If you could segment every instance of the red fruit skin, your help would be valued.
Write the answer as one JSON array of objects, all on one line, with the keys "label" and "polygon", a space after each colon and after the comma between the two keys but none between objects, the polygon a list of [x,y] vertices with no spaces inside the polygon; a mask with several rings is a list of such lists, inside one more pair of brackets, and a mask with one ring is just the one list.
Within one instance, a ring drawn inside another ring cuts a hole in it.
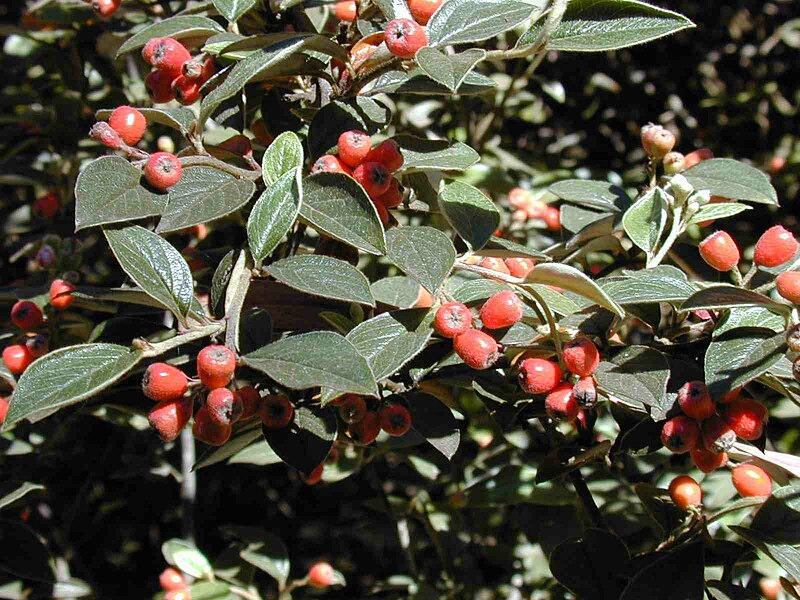
[{"label": "red fruit skin", "polygon": [[539,394],[548,393],[555,389],[562,379],[563,373],[558,363],[540,358],[527,358],[521,363],[518,379],[520,387],[528,394]]},{"label": "red fruit skin", "polygon": [[403,435],[408,432],[411,426],[411,415],[407,408],[399,404],[387,404],[382,407],[378,413],[378,417],[380,426],[385,432],[391,436],[398,437]]},{"label": "red fruit skin", "polygon": [[25,345],[17,344],[5,347],[2,354],[3,361],[6,367],[13,375],[21,375],[34,360],[28,349]]},{"label": "red fruit skin", "polygon": [[396,141],[390,139],[382,142],[370,151],[365,160],[367,162],[376,162],[384,165],[390,172],[394,172],[400,169],[404,163],[404,159],[400,150],[399,146]]},{"label": "red fruit skin", "polygon": [[728,457],[727,453],[715,453],[701,447],[690,449],[690,455],[697,468],[706,473],[712,472],[728,463]]},{"label": "red fruit skin", "polygon": [[768,418],[768,412],[765,406],[758,401],[746,398],[739,398],[724,406],[722,411],[722,415],[726,422],[739,438],[749,441],[753,441],[759,439],[763,434],[764,426]]},{"label": "red fruit skin", "polygon": [[159,577],[159,583],[162,589],[166,591],[174,591],[186,589],[188,586],[182,574],[176,568],[169,567],[162,572]]},{"label": "red fruit skin", "polygon": [[562,355],[564,364],[569,371],[581,377],[588,377],[592,375],[598,367],[600,359],[600,353],[592,341],[585,337],[578,337],[565,344]]},{"label": "red fruit skin", "polygon": [[389,189],[375,201],[383,205],[387,209],[397,208],[403,201],[403,192],[401,191],[399,182],[396,178],[392,178],[391,180]]},{"label": "red fruit skin", "polygon": [[232,429],[230,424],[226,425],[221,425],[214,421],[211,416],[207,406],[203,406],[197,411],[192,429],[192,433],[196,439],[205,443],[211,446],[221,446],[225,444],[230,437]]},{"label": "red fruit skin", "polygon": [[75,298],[70,293],[75,290],[75,286],[68,282],[61,279],[56,279],[51,284],[49,291],[50,303],[56,310],[65,310],[71,305]]},{"label": "red fruit skin", "polygon": [[697,422],[685,416],[680,415],[665,422],[662,428],[661,437],[662,444],[673,453],[686,453],[700,445],[701,437],[701,430]]},{"label": "red fruit skin", "polygon": [[381,201],[380,197],[375,199],[371,199],[376,209],[379,219],[384,226],[388,226],[390,219],[390,215],[387,208]]},{"label": "red fruit skin", "polygon": [[312,167],[311,172],[312,174],[320,172],[325,172],[342,173],[348,175],[352,175],[351,170],[335,156],[331,155],[324,155],[317,160]]},{"label": "red fruit skin", "polygon": [[335,3],[333,10],[335,17],[342,21],[351,22],[356,18],[357,9],[355,0],[342,0]]},{"label": "red fruit skin", "polygon": [[776,287],[779,294],[788,301],[794,304],[800,304],[800,271],[787,271],[778,275],[776,279]]},{"label": "red fruit skin", "polygon": [[324,462],[313,469],[312,472],[307,476],[300,472],[300,477],[304,484],[311,486],[312,485],[316,485],[322,478],[323,473],[324,469]]},{"label": "red fruit skin", "polygon": [[47,336],[43,334],[34,335],[28,334],[31,336],[26,339],[25,344],[31,356],[35,359],[45,355],[49,350],[49,340]]},{"label": "red fruit skin", "polygon": [[377,437],[380,432],[380,425],[377,413],[371,411],[366,413],[360,421],[349,425],[347,429],[347,433],[354,443],[365,446],[371,444]]},{"label": "red fruit skin", "polygon": [[153,70],[145,79],[145,85],[148,91],[149,96],[154,103],[165,103],[169,102],[175,98],[172,89],[172,83],[174,79],[169,73],[159,70]]},{"label": "red fruit skin", "polygon": [[121,0],[92,0],[92,8],[100,17],[107,18],[113,15],[119,8],[121,4]]},{"label": "red fruit skin", "polygon": [[720,404],[728,404],[739,398],[741,394],[742,388],[738,387],[727,392],[720,398],[716,401]]},{"label": "red fruit skin", "polygon": [[268,395],[263,398],[259,409],[259,413],[263,426],[269,429],[281,429],[286,427],[292,421],[294,414],[294,409],[292,404],[286,396],[278,395]]},{"label": "red fruit skin", "polygon": [[142,57],[146,63],[152,65],[153,57],[156,48],[160,42],[161,38],[151,38],[145,45],[142,50]]},{"label": "red fruit skin", "polygon": [[200,97],[200,90],[202,83],[199,79],[195,80],[189,79],[182,75],[178,75],[171,83],[171,91],[175,98],[181,105],[188,106],[194,104]]},{"label": "red fruit skin", "polygon": [[180,163],[174,154],[163,152],[156,152],[151,155],[144,167],[144,176],[148,183],[155,188],[160,190],[164,190],[176,184],[181,179],[182,169]]},{"label": "red fruit skin", "polygon": [[371,137],[366,133],[359,130],[350,130],[342,133],[338,138],[337,155],[342,162],[350,167],[356,167],[364,162],[371,149]]},{"label": "red fruit skin", "polygon": [[147,126],[147,121],[143,114],[135,108],[128,106],[121,106],[114,109],[108,119],[108,123],[119,135],[127,145],[132,146],[138,143],[142,138]]},{"label": "red fruit skin", "polygon": [[505,274],[510,275],[509,270],[505,263],[502,259],[495,257],[486,257],[479,262],[478,266],[495,271],[501,273]]},{"label": "red fruit skin", "polygon": [[714,415],[704,421],[702,425],[703,446],[708,450],[712,452],[719,453],[725,452],[731,448],[736,440],[736,434],[726,421],[716,415]]},{"label": "red fruit skin", "polygon": [[779,225],[775,225],[764,232],[755,245],[753,261],[756,265],[769,268],[783,264],[792,258],[798,250],[798,243],[793,234],[783,227]]},{"label": "red fruit skin", "polygon": [[426,32],[424,28],[414,21],[410,19],[401,18],[392,20],[387,24],[385,32],[384,41],[390,52],[394,55],[405,59],[412,58],[420,48],[428,45],[428,40]]},{"label": "red fruit skin", "polygon": [[149,413],[148,418],[151,426],[159,435],[162,441],[167,442],[171,442],[175,440],[191,418],[193,405],[191,398],[181,398],[162,402],[156,405]]},{"label": "red fruit skin", "polygon": [[335,576],[333,567],[329,564],[325,562],[320,562],[313,565],[309,570],[308,577],[309,585],[319,588],[330,586],[334,582]]},{"label": "red fruit skin", "polygon": [[384,165],[380,163],[370,162],[364,162],[357,166],[353,171],[353,178],[360,183],[367,193],[369,197],[374,199],[379,197],[389,190],[391,183],[391,175]]},{"label": "red fruit skin", "polygon": [[472,327],[473,318],[470,309],[465,305],[459,302],[449,302],[440,306],[436,312],[433,325],[436,332],[440,335],[446,338],[453,338],[465,332]]},{"label": "red fruit skin", "polygon": [[26,300],[20,300],[13,305],[10,312],[10,318],[12,323],[17,327],[21,329],[34,329],[43,323],[44,317],[40,308],[33,302]]},{"label": "red fruit skin", "polygon": [[485,302],[480,312],[480,317],[484,326],[489,329],[501,329],[509,327],[520,321],[523,315],[523,304],[514,292],[510,290],[504,290],[493,295]]},{"label": "red fruit skin", "polygon": [[443,0],[409,0],[408,5],[411,14],[415,21],[422,25],[427,25],[427,24],[431,17],[443,2]]},{"label": "red fruit skin", "polygon": [[0,397],[0,426],[4,423],[7,413],[9,407],[9,403],[7,399],[3,397]]},{"label": "red fruit skin", "polygon": [[698,506],[702,504],[702,491],[698,483],[690,477],[685,475],[681,475],[674,478],[670,484],[668,489],[670,497],[677,507],[684,510],[692,506]]},{"label": "red fruit skin", "polygon": [[235,392],[242,405],[242,413],[239,420],[245,420],[255,417],[258,413],[262,400],[261,396],[254,386],[246,386],[241,388],[240,388]]},{"label": "red fruit skin", "polygon": [[185,47],[175,39],[167,37],[168,38],[162,38],[153,46],[151,65],[157,69],[163,71],[173,79],[181,74],[183,64],[191,59],[191,55]]},{"label": "red fruit skin", "polygon": [[60,201],[58,195],[53,192],[48,192],[35,200],[32,206],[32,212],[37,218],[49,220],[56,216],[60,208]]},{"label": "red fruit skin", "polygon": [[142,389],[145,396],[154,401],[159,402],[176,399],[182,397],[186,392],[188,388],[188,379],[184,372],[173,366],[162,362],[150,364],[146,370],[142,380]]},{"label": "red fruit skin", "polygon": [[339,415],[344,422],[349,424],[353,424],[362,420],[367,413],[366,403],[363,397],[352,394],[345,394],[337,403]]},{"label": "red fruit skin", "polygon": [[97,122],[91,127],[89,134],[90,137],[100,142],[107,147],[113,149],[118,149],[122,146],[123,141],[119,133],[112,128],[107,122]]},{"label": "red fruit skin", "polygon": [[592,377],[585,377],[580,379],[574,384],[573,395],[578,405],[582,409],[592,409],[597,403],[597,394],[596,385]]},{"label": "red fruit skin", "polygon": [[535,268],[535,263],[530,259],[518,257],[506,259],[504,262],[510,274],[515,277],[524,278]]},{"label": "red fruit skin", "polygon": [[227,386],[230,382],[233,376],[236,366],[237,359],[235,354],[228,348],[222,345],[209,345],[204,348],[198,353],[197,360],[197,373],[202,383],[211,389],[214,389]]},{"label": "red fruit skin", "polygon": [[238,420],[242,412],[240,403],[237,404],[237,400],[233,392],[227,388],[222,387],[211,390],[207,397],[205,406],[208,412],[209,419],[217,425],[222,426],[230,425]]},{"label": "red fruit skin", "polygon": [[498,344],[490,335],[476,329],[470,329],[454,338],[454,350],[465,363],[472,368],[478,370],[483,370],[489,368],[496,362],[500,355]]},{"label": "red fruit skin", "polygon": [[164,595],[164,600],[191,600],[191,592],[190,588],[186,588],[186,589],[166,591]]},{"label": "red fruit skin", "polygon": [[732,482],[734,486],[741,496],[746,497],[756,497],[769,496],[772,491],[772,481],[770,475],[763,469],[755,465],[749,464],[739,464],[731,470]]},{"label": "red fruit skin", "polygon": [[739,264],[741,256],[738,246],[731,236],[726,232],[722,231],[718,231],[705,238],[699,245],[699,252],[701,256],[706,263],[717,271],[726,272],[731,270]]},{"label": "red fruit skin", "polygon": [[551,419],[561,421],[574,421],[577,417],[580,409],[574,397],[572,383],[563,382],[547,395],[545,402],[545,406],[548,415]]},{"label": "red fruit skin", "polygon": [[206,82],[212,77],[216,74],[217,70],[216,64],[213,56],[207,56],[202,65],[201,80],[204,84]]},{"label": "red fruit skin", "polygon": [[707,148],[702,148],[689,153],[684,156],[684,169],[688,169],[706,160],[714,158],[713,152]]},{"label": "red fruit skin", "polygon": [[678,402],[683,412],[688,416],[699,421],[703,421],[712,416],[715,412],[715,405],[704,382],[700,381],[691,381],[683,385],[678,392]]},{"label": "red fruit skin", "polygon": [[561,228],[561,222],[560,209],[556,208],[557,207],[548,206],[543,214],[543,218],[547,227],[551,231],[559,231]]},{"label": "red fruit skin", "polygon": [[779,594],[782,589],[782,586],[779,580],[775,579],[761,578],[759,581],[759,589],[766,600],[777,600]]}]

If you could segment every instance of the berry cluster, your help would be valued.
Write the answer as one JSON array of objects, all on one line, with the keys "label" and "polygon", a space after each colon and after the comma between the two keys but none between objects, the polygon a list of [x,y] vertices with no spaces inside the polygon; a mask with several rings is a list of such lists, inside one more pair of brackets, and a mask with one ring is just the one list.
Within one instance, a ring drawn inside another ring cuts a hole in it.
[{"label": "berry cluster", "polygon": [[523,223],[529,220],[540,221],[551,231],[559,231],[561,228],[561,217],[559,209],[537,198],[529,191],[519,187],[515,187],[509,191],[508,196],[509,203],[514,210],[511,217],[513,221]]},{"label": "berry cluster", "polygon": [[146,43],[142,51],[142,58],[154,68],[144,81],[149,94],[154,103],[165,103],[174,99],[184,106],[194,104],[200,97],[201,88],[216,72],[214,57],[201,55],[193,58],[185,46],[173,38],[152,38]]},{"label": "berry cluster", "polygon": [[190,600],[190,591],[189,584],[183,574],[173,567],[168,567],[159,575],[159,583],[164,592],[164,600]]},{"label": "berry cluster", "polygon": [[386,140],[373,148],[370,136],[365,132],[357,130],[350,130],[339,135],[336,155],[323,155],[314,164],[310,173],[327,171],[346,174],[352,177],[363,187],[374,204],[381,220],[386,225],[389,221],[389,210],[400,205],[403,200],[403,192],[398,179],[391,175],[403,165],[404,160],[397,143],[393,140]]}]

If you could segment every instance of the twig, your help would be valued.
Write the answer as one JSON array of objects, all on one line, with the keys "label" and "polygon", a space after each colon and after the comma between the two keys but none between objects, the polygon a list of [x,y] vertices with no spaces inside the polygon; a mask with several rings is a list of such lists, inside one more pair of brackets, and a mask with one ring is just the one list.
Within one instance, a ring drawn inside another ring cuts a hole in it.
[{"label": "twig", "polygon": [[204,155],[194,155],[180,158],[180,163],[183,168],[194,166],[207,166],[212,167],[241,179],[254,181],[261,177],[261,169],[245,169],[234,166],[210,156]]},{"label": "twig", "polygon": [[684,212],[683,206],[678,206],[673,213],[672,226],[668,236],[657,253],[652,259],[647,261],[646,268],[651,268],[659,265],[683,232],[685,225],[683,220]]},{"label": "twig", "polygon": [[211,324],[191,329],[161,342],[156,343],[152,343],[142,338],[135,339],[132,345],[141,351],[143,358],[149,358],[161,355],[172,349],[184,344],[220,333],[226,327],[223,322],[219,321]]},{"label": "twig", "polygon": [[182,528],[184,538],[194,543],[194,523],[195,503],[197,486],[196,473],[192,468],[196,460],[195,443],[191,428],[184,428],[181,432],[180,436],[182,481],[181,482]]},{"label": "twig", "polygon": [[575,469],[568,474],[583,505],[596,527],[607,530],[608,528],[592,495],[579,469]]}]

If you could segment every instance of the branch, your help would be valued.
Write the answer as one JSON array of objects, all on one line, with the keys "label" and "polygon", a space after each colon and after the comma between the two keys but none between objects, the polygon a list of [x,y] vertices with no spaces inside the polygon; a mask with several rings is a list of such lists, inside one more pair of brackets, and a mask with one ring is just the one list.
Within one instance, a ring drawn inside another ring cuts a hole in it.
[{"label": "branch", "polygon": [[164,341],[156,343],[152,343],[142,338],[135,339],[132,345],[137,349],[141,350],[143,358],[149,358],[159,356],[181,345],[220,333],[225,327],[224,322],[219,321],[211,324],[191,329]]},{"label": "branch", "polygon": [[261,178],[261,169],[256,170],[239,168],[211,156],[201,155],[194,155],[179,158],[180,163],[183,168],[194,166],[208,166],[230,174],[240,179],[255,181]]}]

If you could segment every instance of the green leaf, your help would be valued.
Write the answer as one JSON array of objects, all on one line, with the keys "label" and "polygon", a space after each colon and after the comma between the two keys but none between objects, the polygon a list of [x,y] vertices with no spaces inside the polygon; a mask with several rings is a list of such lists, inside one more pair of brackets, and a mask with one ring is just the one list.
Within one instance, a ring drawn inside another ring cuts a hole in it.
[{"label": "green leaf", "polygon": [[430,46],[426,46],[419,49],[415,56],[415,60],[422,70],[426,74],[435,82],[439,83],[455,94],[463,82],[468,73],[474,68],[476,64],[484,59],[486,52],[481,49],[470,49],[458,54],[446,54]]},{"label": "green leaf", "polygon": [[[615,50],[648,42],[695,26],[690,20],[678,13],[657,7],[635,0],[570,0],[560,24],[549,38],[548,49],[565,51],[588,52]],[[538,22],[521,37],[516,46],[522,46],[535,43],[539,37],[542,23]]]},{"label": "green leaf", "polygon": [[255,261],[259,262],[264,260],[277,246],[293,225],[300,211],[303,200],[303,184],[300,178],[300,169],[296,168],[284,174],[273,184],[268,186],[255,203],[248,219],[247,226],[248,243]]},{"label": "green leaf", "polygon": [[706,288],[695,293],[686,300],[681,306],[681,311],[685,311],[701,309],[714,310],[731,308],[759,306],[780,313],[791,311],[791,306],[778,303],[759,293],[728,285],[719,285]]},{"label": "green leaf", "polygon": [[268,187],[276,183],[283,175],[296,168],[302,168],[304,159],[303,147],[297,135],[293,132],[288,131],[279,135],[268,147],[262,159],[262,174],[264,182]]},{"label": "green leaf", "polygon": [[782,357],[786,348],[785,332],[776,333],[760,330],[735,330],[718,337],[710,343],[705,356],[705,381],[713,397],[720,397],[730,390],[755,379],[764,373]]},{"label": "green leaf", "polygon": [[735,160],[721,158],[703,161],[687,170],[683,174],[695,190],[709,190],[714,195],[737,200],[742,200],[759,203],[778,205],[778,196],[768,177],[761,171],[749,165]]},{"label": "green leaf", "polygon": [[302,406],[295,408],[293,420],[287,427],[279,429],[272,429],[262,428],[263,434],[269,445],[282,460],[305,475],[309,475],[312,471],[326,459],[336,438],[338,422],[335,411],[331,408],[326,408]]},{"label": "green leaf", "polygon": [[480,155],[470,147],[460,142],[451,143],[446,140],[433,140],[411,136],[406,134],[402,134],[392,138],[399,146],[404,162],[399,172],[404,173],[427,170],[454,170],[463,171],[480,161]]},{"label": "green leaf", "polygon": [[391,112],[386,106],[372,99],[359,96],[354,99],[344,100],[337,100],[326,105],[316,113],[309,127],[308,138],[308,146],[311,157],[315,159],[322,155],[327,153],[337,146],[340,134],[349,130],[357,129],[373,135],[386,127],[391,120]]},{"label": "green leaf", "polygon": [[421,288],[417,282],[409,277],[401,276],[393,276],[376,281],[371,286],[371,292],[377,301],[391,306],[395,306],[401,308],[409,308],[416,302]]},{"label": "green leaf", "polygon": [[183,15],[168,18],[152,24],[140,30],[122,44],[117,52],[117,57],[125,53],[142,48],[152,37],[171,37],[177,39],[193,38],[191,39],[206,38],[224,32],[224,28],[214,21],[206,17],[195,15]]},{"label": "green leaf", "polygon": [[374,377],[366,360],[347,339],[336,333],[323,331],[317,331],[284,338],[242,357],[243,363],[266,374],[280,384],[293,389],[304,389],[324,386],[338,391],[367,395],[376,395],[376,386]]},{"label": "green leaf", "polygon": [[0,482],[0,509],[11,504],[31,492],[39,490],[44,490],[45,486],[29,482],[21,482],[14,480]]},{"label": "green leaf", "polygon": [[392,375],[423,350],[432,334],[428,309],[413,309],[402,311],[396,311],[385,313],[361,323],[349,332],[346,337],[368,362],[377,382]]},{"label": "green leaf", "polygon": [[[409,71],[389,71],[381,75],[362,89],[361,94],[369,96],[381,93],[391,94],[396,93],[405,93],[429,95],[452,95],[448,88],[432,80],[418,67]],[[473,71],[466,76],[459,89],[459,95],[469,95],[482,94],[493,90],[497,85],[495,81],[485,76]]]},{"label": "green leaf", "polygon": [[299,213],[312,227],[325,234],[371,254],[383,254],[386,250],[386,242],[383,228],[374,205],[362,187],[351,177],[338,173],[321,172],[303,179],[303,202]]},{"label": "green leaf", "polygon": [[747,210],[753,209],[749,205],[733,202],[726,202],[724,203],[707,204],[701,207],[699,211],[692,216],[689,222],[694,223],[711,220],[721,219],[733,216]]},{"label": "green leaf", "polygon": [[431,293],[436,293],[450,272],[455,262],[456,253],[451,240],[442,232],[429,226],[406,226],[392,228],[386,233],[387,247],[386,255],[388,259],[405,273],[417,281]]},{"label": "green leaf", "polygon": [[167,563],[196,578],[207,578],[212,572],[212,568],[207,558],[195,547],[188,542],[180,539],[170,539],[162,544],[162,553]]},{"label": "green leaf", "polygon": [[256,429],[249,429],[245,431],[235,433],[222,447],[213,447],[204,453],[196,462],[192,467],[193,471],[219,463],[238,454],[243,450],[251,446],[257,440],[262,439],[262,433],[260,427]]},{"label": "green leaf", "polygon": [[491,199],[471,185],[458,181],[442,181],[438,194],[439,205],[446,218],[466,243],[474,250],[482,248],[490,239],[500,223],[500,214]]},{"label": "green leaf", "polygon": [[230,249],[219,262],[212,277],[209,308],[212,314],[217,315],[224,312],[224,301],[235,261],[236,251]]},{"label": "green leaf", "polygon": [[695,286],[688,282],[684,273],[670,266],[660,266],[655,268],[632,272],[625,272],[623,276],[602,279],[598,282],[604,291],[617,302],[622,305],[643,303],[680,302],[684,301],[696,291]]},{"label": "green leaf", "polygon": [[266,267],[266,271],[278,281],[300,291],[311,295],[375,306],[375,301],[370,290],[369,282],[363,273],[345,261],[328,256],[308,255],[296,255],[276,262]]},{"label": "green leaf", "polygon": [[710,581],[706,580],[706,589],[709,600],[759,600],[763,597],[754,590],[750,590],[728,583],[716,580]]},{"label": "green leaf", "polygon": [[117,381],[130,371],[140,359],[140,353],[118,345],[102,343],[72,346],[58,349],[37,360],[23,373],[11,398],[5,422],[6,427],[25,419],[35,422],[59,409],[93,396]]},{"label": "green leaf", "polygon": [[156,230],[160,233],[176,231],[221,218],[243,207],[254,193],[256,188],[253,182],[239,179],[212,167],[194,167],[183,170],[180,181],[169,190],[169,199]]},{"label": "green leaf", "polygon": [[437,450],[450,461],[458,449],[460,442],[460,431],[458,422],[449,408],[432,395],[421,393],[416,393],[407,397],[408,408],[412,418],[412,429],[418,433],[424,438]]},{"label": "green leaf", "polygon": [[637,573],[626,587],[619,600],[641,600],[645,598],[649,600],[703,599],[704,586],[704,549],[702,540],[685,545],[677,550],[649,564]]},{"label": "green leaf", "polygon": [[126,274],[145,292],[173,312],[180,318],[185,318],[189,311],[193,297],[193,284],[191,272],[185,260],[173,246],[156,234],[140,226],[131,226],[117,230],[106,230],[105,234],[110,247]]},{"label": "green leaf", "polygon": [[375,4],[379,7],[388,20],[391,20],[399,18],[406,18],[411,19],[413,18],[407,5],[405,0],[375,0]]},{"label": "green leaf", "polygon": [[92,226],[133,220],[158,215],[163,211],[169,195],[153,193],[140,184],[142,172],[122,157],[114,156],[106,156],[93,161],[78,175],[75,188],[75,225],[76,231]]},{"label": "green leaf", "polygon": [[[298,55],[292,59],[300,58],[304,60],[310,58],[309,54],[325,55],[333,57],[341,61],[347,60],[348,56],[347,50],[343,46],[326,36],[306,33],[284,32],[259,34],[236,39],[220,51],[220,56],[239,60],[250,56],[253,50],[258,50],[273,46],[277,43],[295,40],[303,40],[302,52],[308,53],[305,57]],[[288,73],[283,65],[279,65],[275,68],[265,71],[259,74],[253,81],[261,81],[267,78],[287,75]]]},{"label": "green leaf", "polygon": [[598,387],[605,393],[633,406],[645,405],[651,407],[651,415],[654,420],[659,421],[664,419],[669,408],[666,392],[670,374],[669,364],[665,356],[659,351],[642,346],[630,346],[614,357],[612,362],[601,361],[595,374]]},{"label": "green leaf", "polygon": [[242,16],[256,5],[257,0],[213,0],[214,6],[226,20],[232,23],[238,21]]},{"label": "green leaf", "polygon": [[513,0],[446,0],[434,14],[427,25],[427,30],[430,46],[436,47],[477,42],[492,38],[521,24],[533,15],[534,11],[541,11],[545,4],[539,0],[530,3]]},{"label": "green leaf", "polygon": [[196,581],[189,589],[192,600],[230,600],[237,597],[230,592],[230,585],[222,581]]},{"label": "green leaf", "polygon": [[290,572],[290,563],[287,549],[283,541],[275,535],[264,531],[258,542],[250,544],[240,552],[241,558],[250,564],[267,573],[277,581],[281,590],[285,587]]},{"label": "green leaf", "polygon": [[53,582],[55,578],[50,563],[52,559],[45,545],[36,533],[29,527],[18,521],[0,520],[0,543],[8,550],[0,554],[0,570],[13,575],[27,580]]},{"label": "green leaf", "polygon": [[597,209],[607,212],[619,212],[631,205],[631,200],[623,189],[608,182],[576,179],[560,181],[552,185],[547,189],[562,200],[580,206]]},{"label": "green leaf", "polygon": [[619,597],[621,577],[627,572],[630,556],[627,548],[620,538],[611,532],[589,527],[584,533],[581,539],[567,540],[555,547],[549,557],[549,566],[554,577],[563,585],[572,591],[579,597],[614,600]]},{"label": "green leaf", "polygon": [[800,577],[800,550],[789,544],[782,543],[771,536],[756,530],[745,527],[729,525],[730,529],[740,536],[775,562],[791,576],[795,581]]},{"label": "green leaf", "polygon": [[[149,124],[154,123],[160,124],[180,131],[183,135],[187,135],[192,129],[195,121],[195,115],[189,108],[181,107],[145,108],[141,107],[136,109],[143,114]],[[101,109],[96,112],[96,120],[107,120],[112,113],[112,109]]]},{"label": "green leaf", "polygon": [[543,252],[517,243],[507,239],[495,236],[492,236],[485,246],[479,253],[481,256],[491,256],[503,258],[511,258],[515,257],[532,258],[548,261],[551,260],[549,256]]},{"label": "green leaf", "polygon": [[556,286],[580,295],[596,304],[613,312],[622,317],[626,314],[624,310],[602,289],[591,279],[573,267],[559,263],[545,263],[536,266],[525,278],[524,284],[535,283]]},{"label": "green leaf", "polygon": [[800,544],[800,486],[792,485],[779,488],[772,493],[755,516],[750,527],[764,534],[771,536],[778,542],[794,545]]},{"label": "green leaf", "polygon": [[491,470],[488,474],[470,485],[465,490],[470,508],[493,507],[518,504],[525,502],[551,506],[568,505],[574,503],[575,499],[574,492],[568,490],[557,481],[551,481],[536,485],[535,480],[537,471],[534,467],[526,465],[506,465]]},{"label": "green leaf", "polygon": [[660,239],[667,221],[667,204],[662,189],[655,187],[635,202],[625,213],[622,220],[624,230],[634,244],[649,254],[654,251]]},{"label": "green leaf", "polygon": [[769,329],[775,332],[785,331],[785,318],[763,307],[748,307],[744,308],[734,308],[729,310],[717,323],[713,333],[715,338],[729,331],[742,328],[754,328]]}]

